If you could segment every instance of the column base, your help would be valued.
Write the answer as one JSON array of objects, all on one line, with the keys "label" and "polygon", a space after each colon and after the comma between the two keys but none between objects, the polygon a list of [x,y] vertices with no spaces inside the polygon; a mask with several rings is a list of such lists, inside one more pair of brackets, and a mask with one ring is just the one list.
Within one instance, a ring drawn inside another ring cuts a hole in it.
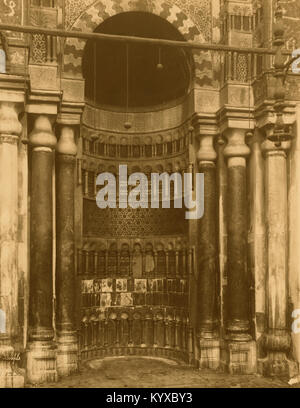
[{"label": "column base", "polygon": [[283,377],[290,378],[298,374],[298,366],[296,362],[288,358],[288,354],[291,348],[291,338],[289,333],[284,329],[269,329],[269,333],[264,335],[264,349],[266,353],[266,358],[259,360],[259,372],[265,376],[270,376]]},{"label": "column base", "polygon": [[258,372],[262,375],[268,377],[278,377],[291,378],[298,375],[298,367],[297,362],[292,360],[288,359],[285,352],[281,352],[277,351],[278,352],[268,352],[266,358],[258,360]]},{"label": "column base", "polygon": [[15,352],[12,346],[1,346],[0,349],[0,388],[24,388],[24,375],[21,369],[15,366],[16,362],[20,360],[18,353]]},{"label": "column base", "polygon": [[26,372],[27,376],[27,382],[33,384],[39,384],[47,382],[57,382],[56,353],[56,347],[54,341],[34,341],[29,344],[27,352],[27,368]]},{"label": "column base", "polygon": [[251,340],[247,341],[237,341],[229,340],[224,342],[222,349],[221,358],[221,366],[222,370],[230,373],[231,374],[251,374],[257,372],[257,363],[256,342]]},{"label": "column base", "polygon": [[75,332],[58,332],[57,349],[57,372],[59,377],[67,376],[73,373],[78,371],[78,346],[77,337]]},{"label": "column base", "polygon": [[220,343],[219,339],[213,338],[199,338],[199,346],[198,365],[200,369],[212,369],[217,370],[220,366]]}]

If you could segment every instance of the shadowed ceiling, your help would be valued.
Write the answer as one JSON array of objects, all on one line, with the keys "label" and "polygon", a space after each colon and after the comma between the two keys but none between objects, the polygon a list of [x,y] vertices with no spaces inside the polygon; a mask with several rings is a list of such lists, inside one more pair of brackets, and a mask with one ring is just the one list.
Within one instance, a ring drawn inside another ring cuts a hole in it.
[{"label": "shadowed ceiling", "polygon": [[[96,43],[89,40],[86,44],[83,61],[83,74],[86,81],[86,99],[105,107],[113,106],[121,109],[126,107],[128,95],[128,108],[156,106],[175,100],[185,95],[188,89],[190,80],[189,57],[187,51],[172,47],[160,47],[150,44],[129,44],[126,51],[126,43],[100,40]],[[104,21],[95,31],[99,33],[168,39],[184,41],[183,37],[174,26],[160,17],[149,13],[141,12],[129,12],[119,14]],[[163,69],[156,68],[160,58]],[[127,59],[128,61],[128,76],[127,73]]]}]

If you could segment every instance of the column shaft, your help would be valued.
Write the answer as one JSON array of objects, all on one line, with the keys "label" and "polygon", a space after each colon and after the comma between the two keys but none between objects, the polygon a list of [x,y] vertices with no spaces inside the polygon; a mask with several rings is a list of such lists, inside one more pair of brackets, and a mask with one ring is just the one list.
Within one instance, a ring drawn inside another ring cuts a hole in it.
[{"label": "column shaft", "polygon": [[249,298],[250,281],[248,276],[247,253],[247,207],[246,164],[246,158],[250,152],[249,148],[245,143],[245,131],[242,129],[233,129],[227,129],[226,135],[228,142],[224,150],[224,154],[227,159],[227,163],[228,169],[227,174],[228,178],[227,193],[227,227],[228,233],[227,252],[228,266],[227,309],[228,356],[228,368],[231,373],[250,373],[256,371],[256,344],[251,341],[249,318],[250,309]]},{"label": "column shaft", "polygon": [[5,336],[1,336],[2,341],[6,337],[9,345],[11,342],[11,337],[18,335],[17,317],[14,312],[17,306],[18,287],[17,268],[17,241],[18,219],[18,190],[17,171],[18,167],[17,148],[18,136],[14,135],[5,135],[1,134],[0,137],[0,234],[1,238],[0,245],[0,270],[1,274],[0,297],[0,307],[5,314],[5,324],[2,331]]},{"label": "column shaft", "polygon": [[39,340],[48,339],[53,339],[52,314],[52,301],[53,297],[52,288],[52,233],[52,177],[53,155],[51,150],[41,150],[44,148],[37,148],[32,151],[31,178],[31,214],[30,237],[30,296],[29,300],[30,314],[30,328],[31,326],[30,338]]},{"label": "column shaft", "polygon": [[289,331],[287,328],[287,280],[288,272],[287,268],[288,250],[288,236],[287,223],[288,219],[287,188],[287,174],[286,151],[289,147],[286,142],[281,148],[276,147],[269,141],[265,141],[263,145],[266,156],[265,162],[266,176],[265,182],[267,225],[267,233],[268,247],[267,252],[268,268],[267,291],[268,297],[267,301],[268,313],[268,329],[265,338],[264,348],[267,353],[267,358],[263,367],[264,374],[269,375],[293,375],[294,367],[296,363],[291,362],[287,356],[291,346],[291,339]]},{"label": "column shaft", "polygon": [[220,323],[221,327],[224,327],[226,319],[226,309],[225,305],[227,286],[227,221],[226,216],[227,212],[226,209],[227,199],[226,201],[227,193],[227,170],[226,161],[224,156],[225,140],[221,135],[218,139],[217,152],[218,156],[217,165],[217,174],[218,196],[218,264],[220,272]]},{"label": "column shaft", "polygon": [[217,315],[216,316],[217,308],[216,289],[217,279],[217,208],[216,185],[216,172],[215,161],[217,156],[213,146],[213,142],[214,134],[209,134],[200,135],[200,146],[197,155],[199,166],[199,171],[204,174],[204,212],[203,216],[198,222],[198,273],[197,292],[198,302],[197,313],[200,356],[199,364],[200,368],[218,368],[220,359],[219,344],[216,331]]},{"label": "column shaft", "polygon": [[266,292],[266,228],[265,211],[264,188],[264,161],[261,149],[262,136],[260,129],[255,129],[253,139],[251,143],[250,172],[250,189],[251,205],[250,203],[251,221],[249,239],[251,247],[251,260],[252,282],[254,291],[255,315],[255,322],[256,338],[258,340],[265,330],[266,310],[265,300]]},{"label": "column shaft", "polygon": [[57,248],[56,252],[57,256],[56,261],[57,269],[56,267],[57,307],[57,328],[59,331],[70,330],[74,330],[74,292],[75,288],[74,273],[74,179],[75,157],[73,156],[58,154],[56,170],[57,200],[57,210],[56,214],[57,218]]},{"label": "column shaft", "polygon": [[36,116],[33,130],[30,136],[30,142],[32,146],[31,159],[31,195],[30,206],[31,210],[30,221],[30,286],[29,309],[29,344],[27,356],[27,380],[32,383],[39,383],[57,380],[55,346],[53,341],[54,333],[52,322],[53,298],[52,264],[53,248],[53,224],[52,217],[53,213],[52,200],[52,180],[53,154],[52,150],[56,143],[56,139],[53,135],[51,121],[47,115]]},{"label": "column shaft", "polygon": [[205,185],[204,192],[204,207],[205,209],[203,217],[199,220],[199,270],[198,286],[199,306],[199,329],[202,334],[211,337],[215,328],[216,313],[216,284],[217,262],[217,237],[216,232],[217,210],[216,183],[216,177],[215,164],[212,162],[200,162],[199,171],[204,174],[204,181]]},{"label": "column shaft", "polygon": [[57,366],[59,376],[66,375],[77,370],[77,341],[75,329],[76,324],[75,319],[75,255],[74,232],[74,216],[75,162],[76,146],[74,142],[74,129],[64,125],[61,129],[59,142],[57,148],[56,184],[57,188],[56,198],[57,202],[56,219],[57,246],[56,249],[56,293],[57,305],[56,320],[58,336],[58,343]]},{"label": "column shaft", "polygon": [[233,337],[240,334],[247,333],[249,326],[249,283],[247,267],[247,212],[246,189],[246,174],[245,159],[238,160],[230,159],[228,170],[228,201],[227,205],[228,215],[228,304],[228,311],[229,323],[228,330]]},{"label": "column shaft", "polygon": [[246,180],[246,158],[250,152],[249,148],[245,143],[245,131],[241,129],[228,129],[226,134],[228,142],[224,150],[224,154],[227,159],[227,175],[228,179],[227,194],[227,219],[228,239],[227,246],[228,268],[227,307],[227,330],[229,335],[232,340],[249,340],[250,337],[248,333],[249,327],[249,283],[247,265],[247,203]]},{"label": "column shaft", "polygon": [[0,387],[22,387],[24,384],[24,378],[13,371],[11,361],[14,361],[14,341],[19,334],[18,319],[18,288],[17,247],[18,217],[18,140],[22,127],[18,119],[18,112],[15,104],[1,102],[0,105],[0,238],[1,236],[0,245]]},{"label": "column shaft", "polygon": [[269,297],[268,302],[268,321],[269,329],[286,330],[286,315],[287,293],[286,283],[287,267],[287,186],[286,178],[287,176],[286,161],[286,153],[282,151],[267,152],[266,161],[266,173],[267,183],[266,187],[268,230],[268,265],[269,269],[268,286]]},{"label": "column shaft", "polygon": [[[290,229],[289,239],[289,294],[293,308],[293,326],[292,335],[294,356],[300,368],[300,338],[298,321],[295,319],[299,318],[300,300],[300,266],[299,259],[300,237],[300,214],[299,210],[300,206],[300,129],[298,125],[295,140],[291,148],[290,161],[290,182],[288,202],[289,202],[289,231]],[[300,125],[300,104],[298,104],[296,108],[296,120]]]}]

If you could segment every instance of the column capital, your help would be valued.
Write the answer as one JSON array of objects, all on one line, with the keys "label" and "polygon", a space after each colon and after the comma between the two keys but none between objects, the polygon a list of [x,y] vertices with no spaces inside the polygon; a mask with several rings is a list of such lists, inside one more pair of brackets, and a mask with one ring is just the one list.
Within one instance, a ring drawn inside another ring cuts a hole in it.
[{"label": "column capital", "polygon": [[51,150],[55,148],[56,142],[56,138],[53,132],[52,127],[52,122],[54,119],[48,115],[43,114],[36,116],[34,126],[32,131],[29,137],[29,143],[35,148],[46,148]]},{"label": "column capital", "polygon": [[234,128],[230,128],[225,131],[225,136],[228,142],[224,149],[224,155],[228,160],[228,165],[238,165],[238,163],[236,163],[236,159],[242,159],[239,164],[241,165],[245,165],[245,158],[250,154],[250,150],[245,141],[246,132],[245,129]]},{"label": "column capital", "polygon": [[77,147],[75,141],[75,130],[73,126],[69,125],[61,125],[60,128],[60,133],[59,140],[57,144],[56,149],[58,153],[67,155],[76,156],[77,151]]},{"label": "column capital", "polygon": [[200,134],[199,137],[199,148],[197,154],[197,160],[199,165],[204,162],[210,162],[214,163],[216,161],[217,155],[217,154],[214,148],[214,138],[215,134]]},{"label": "column capital", "polygon": [[274,129],[274,124],[270,125],[270,123],[265,129],[266,138],[265,139],[262,144],[262,150],[265,155],[285,155],[288,150],[289,150],[291,146],[291,142],[289,141],[282,142],[280,146],[276,146],[274,142],[268,140],[268,135],[272,133]]},{"label": "column capital", "polygon": [[20,105],[13,102],[0,102],[0,142],[4,142],[13,143],[17,141],[22,132],[22,126],[19,121],[18,116],[20,109]]}]

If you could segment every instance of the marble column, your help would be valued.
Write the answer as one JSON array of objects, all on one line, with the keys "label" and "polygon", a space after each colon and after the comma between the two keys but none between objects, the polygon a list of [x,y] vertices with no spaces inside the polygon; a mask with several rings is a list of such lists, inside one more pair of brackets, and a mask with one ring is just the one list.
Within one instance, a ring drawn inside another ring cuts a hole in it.
[{"label": "marble column", "polygon": [[266,227],[265,210],[264,187],[264,160],[261,147],[263,136],[261,129],[256,128],[251,141],[248,142],[251,149],[251,155],[249,159],[250,217],[249,237],[250,255],[250,266],[252,278],[253,302],[253,307],[255,311],[255,331],[258,353],[258,358],[262,356],[262,347],[263,333],[265,332],[266,312],[266,247]]},{"label": "marble column", "polygon": [[227,159],[227,174],[228,178],[227,197],[227,215],[228,237],[227,257],[228,259],[228,283],[226,304],[227,312],[228,358],[228,368],[231,373],[249,373],[256,370],[256,359],[255,346],[249,333],[250,326],[249,319],[250,306],[249,301],[249,282],[247,259],[247,207],[246,174],[246,157],[250,154],[250,149],[245,143],[245,130],[236,128],[229,128],[225,134],[228,142],[224,150],[224,155]]},{"label": "marble column", "polygon": [[52,178],[53,160],[53,150],[56,144],[56,138],[53,133],[51,121],[48,115],[40,115],[35,118],[34,125],[29,140],[32,147],[31,158],[30,233],[30,284],[29,307],[29,342],[27,356],[27,380],[31,383],[40,383],[50,381],[56,381],[57,377],[56,364],[56,348],[53,341],[54,333],[52,321],[53,317],[53,283],[52,278],[53,238]]},{"label": "marble column", "polygon": [[220,347],[217,330],[217,305],[216,290],[218,265],[217,260],[218,253],[217,248],[217,217],[216,168],[215,163],[217,156],[213,144],[214,134],[200,135],[200,145],[197,153],[197,157],[199,168],[199,172],[204,174],[204,216],[199,220],[198,229],[198,303],[198,333],[200,354],[199,352],[199,368],[218,368],[220,361]]},{"label": "marble column", "polygon": [[13,370],[12,363],[17,357],[14,350],[14,339],[19,335],[18,318],[18,282],[17,253],[18,249],[17,245],[18,221],[18,140],[22,130],[22,126],[18,119],[18,105],[13,103],[0,102],[0,238],[1,236],[0,245],[0,387],[4,388],[22,387],[24,384],[24,377]]},{"label": "marble column", "polygon": [[[267,357],[263,365],[263,373],[266,375],[275,375],[277,376],[294,374],[294,367],[295,363],[289,360],[287,355],[291,347],[291,342],[290,331],[287,327],[287,309],[288,249],[288,231],[287,227],[288,223],[287,180],[287,153],[290,146],[289,142],[283,143],[280,147],[276,147],[271,141],[267,140],[263,143],[263,148],[265,155],[265,192],[267,227],[267,301],[268,323],[267,332],[265,336],[264,347]],[[266,130],[272,132],[272,127]]]},{"label": "marble column", "polygon": [[220,318],[221,336],[225,327],[226,313],[225,303],[227,286],[227,223],[226,216],[227,178],[227,167],[223,152],[225,147],[225,141],[223,135],[219,135],[216,146],[217,156],[217,160],[216,164],[217,170],[218,202],[218,264],[220,275],[219,274],[220,286]]},{"label": "marble column", "polygon": [[292,329],[293,355],[300,368],[300,335],[299,331],[300,303],[300,265],[299,260],[300,238],[300,214],[299,210],[300,206],[300,126],[300,103],[296,107],[296,118],[297,124],[295,137],[291,147],[290,158],[290,171],[289,175],[290,179],[288,200],[289,204],[289,288],[289,294],[291,302],[292,315]]},{"label": "marble column", "polygon": [[56,317],[57,339],[57,370],[59,376],[63,376],[68,375],[77,370],[77,362],[78,350],[77,337],[75,329],[76,324],[75,319],[75,255],[74,232],[74,213],[75,165],[77,148],[75,142],[74,131],[74,127],[65,125],[61,125],[59,139],[56,150],[57,151],[56,162],[56,232],[57,236],[56,255],[56,294],[57,304]]}]

